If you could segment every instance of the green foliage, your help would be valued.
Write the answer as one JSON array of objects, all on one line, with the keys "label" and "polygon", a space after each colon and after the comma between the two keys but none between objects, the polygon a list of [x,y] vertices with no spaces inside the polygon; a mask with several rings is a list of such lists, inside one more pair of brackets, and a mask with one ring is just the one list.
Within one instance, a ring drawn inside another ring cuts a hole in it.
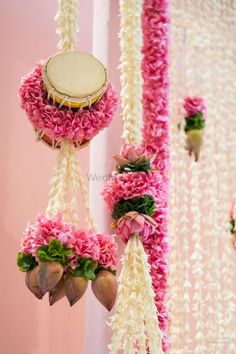
[{"label": "green foliage", "polygon": [[18,252],[17,263],[18,266],[20,271],[25,272],[30,270],[34,268],[37,264],[36,260],[35,259],[31,254],[26,254],[21,252],[19,254]]},{"label": "green foliage", "polygon": [[155,208],[155,202],[151,196],[150,195],[146,195],[144,196],[136,197],[125,200],[126,199],[122,199],[117,203],[115,204],[114,209],[112,214],[112,218],[116,220],[120,218],[125,214],[131,211],[137,211],[137,212],[151,216],[154,214]]},{"label": "green foliage", "polygon": [[43,246],[39,247],[37,251],[37,255],[40,261],[43,262],[58,262],[65,266],[68,264],[68,259],[73,253],[71,249],[65,248],[65,246],[58,240],[53,239],[55,240],[51,240],[47,246]]},{"label": "green foliage", "polygon": [[146,173],[151,170],[150,160],[146,160],[146,161],[141,162],[137,164],[135,164],[129,163],[123,166],[117,166],[117,171],[120,173],[137,172],[146,172]]},{"label": "green foliage", "polygon": [[203,118],[203,113],[201,112],[199,112],[192,116],[185,117],[186,124],[185,127],[185,132],[187,132],[191,130],[200,130],[204,129],[205,125],[205,120]]},{"label": "green foliage", "polygon": [[78,258],[77,263],[78,263],[78,267],[75,269],[70,271],[73,276],[79,277],[82,277],[88,280],[95,280],[96,276],[95,272],[98,266],[98,262],[95,261],[89,258]]}]

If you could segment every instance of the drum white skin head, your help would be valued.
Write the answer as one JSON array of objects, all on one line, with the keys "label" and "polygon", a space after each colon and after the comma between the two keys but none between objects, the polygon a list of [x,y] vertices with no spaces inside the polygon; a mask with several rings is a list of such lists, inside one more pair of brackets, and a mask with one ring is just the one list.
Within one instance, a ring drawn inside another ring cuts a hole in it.
[{"label": "drum white skin head", "polygon": [[108,83],[107,74],[106,70],[102,63],[93,56],[87,53],[78,51],[67,51],[63,52],[60,52],[48,59],[43,68],[42,72],[46,90],[48,92],[48,96],[61,105],[72,107],[82,107],[91,106],[91,104],[99,100],[105,91]]}]

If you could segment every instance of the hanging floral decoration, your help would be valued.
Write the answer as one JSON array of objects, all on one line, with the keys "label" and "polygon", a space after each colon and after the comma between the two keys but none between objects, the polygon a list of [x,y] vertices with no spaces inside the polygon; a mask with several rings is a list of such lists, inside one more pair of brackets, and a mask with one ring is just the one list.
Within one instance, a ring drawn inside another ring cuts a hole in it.
[{"label": "hanging floral decoration", "polygon": [[[116,299],[117,283],[115,276],[115,269],[117,261],[117,246],[113,235],[98,232],[89,208],[88,191],[80,169],[76,148],[85,146],[100,130],[108,126],[117,107],[117,98],[112,85],[108,82],[106,70],[98,60],[89,54],[81,52],[75,50],[77,23],[76,15],[77,1],[70,0],[70,4],[64,0],[59,0],[59,9],[56,17],[60,26],[58,32],[61,36],[59,47],[61,51],[49,59],[46,63],[40,64],[28,75],[23,79],[19,93],[21,101],[21,106],[25,111],[37,134],[38,138],[54,148],[58,148],[57,162],[51,184],[48,204],[45,215],[40,214],[34,223],[29,223],[24,233],[21,248],[16,261],[21,272],[26,272],[25,278],[27,287],[38,299],[42,299],[45,294],[49,292],[49,300],[50,306],[65,296],[72,307],[84,294],[90,280],[94,295],[108,310],[112,308]],[[80,75],[81,65],[89,59],[101,77],[95,93],[77,85],[76,79],[71,80],[69,72],[69,87],[63,86],[72,63],[74,79]],[[79,229],[78,194],[80,190],[87,214],[88,231]],[[48,83],[50,69],[52,77],[58,85]],[[65,66],[67,71],[60,77]]]},{"label": "hanging floral decoration", "polygon": [[[49,291],[49,301],[51,306],[62,297],[66,295],[71,306],[83,295],[87,288],[89,279],[91,282],[96,296],[96,289],[102,286],[101,274],[107,276],[108,273],[115,274],[115,268],[117,261],[117,245],[114,241],[114,237],[106,234],[98,234],[93,230],[86,231],[77,229],[75,226],[63,223],[63,219],[61,215],[57,215],[50,220],[43,215],[39,215],[34,223],[29,223],[24,233],[20,252],[18,255],[17,263],[21,272],[27,272],[26,281],[27,286],[34,294],[37,298],[42,299],[45,294]],[[110,310],[114,304],[110,298],[104,294],[104,304]],[[112,289],[117,286],[113,279],[114,286],[110,288]]]},{"label": "hanging floral decoration", "polygon": [[[135,344],[143,354],[148,350],[154,353],[161,353],[161,335],[158,330],[158,326],[155,307],[153,302],[154,294],[151,283],[151,278],[149,274],[148,260],[142,244],[147,245],[156,237],[157,223],[152,217],[158,208],[157,193],[155,187],[157,182],[160,177],[158,171],[154,169],[152,164],[153,156],[149,156],[143,149],[137,148],[130,144],[124,144],[121,148],[121,154],[113,156],[117,164],[112,174],[112,179],[106,184],[102,193],[104,199],[111,210],[113,220],[112,227],[121,238],[127,245],[125,251],[123,264],[123,268],[120,278],[121,286],[118,291],[118,295],[117,312],[111,322],[114,333],[110,347],[110,353],[116,353],[117,348],[124,348],[128,353],[128,348],[135,348]],[[126,320],[128,324],[121,326],[127,315],[127,310],[132,314],[130,320]],[[133,301],[134,295],[136,299],[135,304]]]},{"label": "hanging floral decoration", "polygon": [[144,245],[149,258],[149,262],[151,269],[152,283],[155,295],[155,302],[157,309],[159,327],[163,333],[162,348],[164,352],[167,352],[169,347],[168,338],[169,318],[166,303],[167,299],[168,251],[167,229],[168,207],[168,192],[169,180],[168,176],[169,164],[169,135],[168,131],[169,105],[169,78],[168,74],[169,66],[169,0],[144,0],[143,5],[142,23],[143,37],[143,44],[142,51],[143,55],[142,64],[143,90],[143,118],[144,122],[143,133],[143,144],[148,154],[155,154],[155,158],[152,163],[154,167],[158,172],[158,177],[153,186],[156,191],[157,208],[153,217],[157,225],[155,232],[147,240]]},{"label": "hanging floral decoration", "polygon": [[[154,170],[151,164],[151,157],[149,157],[140,149],[128,144],[124,144],[121,149],[121,155],[115,155],[114,158],[117,163],[116,168],[113,172],[111,180],[107,182],[103,190],[102,195],[105,201],[112,212],[113,221],[112,226],[125,243],[133,233],[139,233],[144,242],[149,236],[155,232],[157,224],[152,218],[157,208],[157,204],[156,199],[157,195],[155,187],[158,176],[158,172]],[[124,166],[129,166],[132,172],[127,172],[123,171]],[[143,170],[143,165],[148,166],[144,172]],[[137,171],[133,172],[134,168]]]},{"label": "hanging floral decoration", "polygon": [[235,206],[235,202],[232,202],[229,214],[230,227],[231,225],[230,231],[232,235],[232,243],[235,249],[236,249],[236,223]]},{"label": "hanging floral decoration", "polygon": [[185,125],[184,129],[186,134],[186,149],[190,156],[194,155],[195,161],[198,161],[201,147],[203,142],[203,129],[205,128],[206,118],[206,107],[204,102],[202,98],[198,97],[185,97],[183,107],[185,111]]},{"label": "hanging floral decoration", "polygon": [[[119,279],[117,302],[114,315],[109,322],[113,331],[109,350],[109,354],[115,354],[120,350],[126,353],[162,353],[162,334],[158,322],[159,312],[156,308],[154,300],[155,296],[151,277],[153,275],[149,265],[154,259],[147,255],[144,248],[155,241],[159,236],[157,230],[158,226],[155,217],[160,207],[156,186],[161,183],[162,175],[153,163],[154,155],[160,151],[155,149],[151,152],[139,147],[142,142],[142,128],[143,124],[142,113],[142,76],[141,69],[142,57],[141,53],[142,45],[142,30],[141,23],[143,6],[147,2],[139,0],[120,0],[120,15],[121,20],[120,37],[121,54],[120,65],[121,77],[121,101],[123,121],[123,132],[124,144],[119,155],[114,156],[116,167],[112,174],[112,179],[107,182],[102,193],[104,199],[112,213],[113,222],[112,226],[126,244],[122,262],[123,266]],[[157,246],[156,252],[160,253]]]}]

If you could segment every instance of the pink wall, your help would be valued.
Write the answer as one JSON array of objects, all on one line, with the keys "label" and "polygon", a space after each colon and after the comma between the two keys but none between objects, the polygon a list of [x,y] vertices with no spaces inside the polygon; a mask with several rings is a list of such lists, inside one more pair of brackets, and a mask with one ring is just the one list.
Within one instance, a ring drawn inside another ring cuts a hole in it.
[{"label": "pink wall", "polygon": [[[19,107],[17,92],[21,76],[31,70],[37,61],[55,52],[58,39],[55,33],[56,25],[53,20],[56,10],[56,0],[43,0],[39,1],[25,0],[0,1],[0,32],[1,54],[0,58],[1,76],[1,130],[5,132],[1,134],[0,146],[2,157],[0,161],[1,170],[0,181],[0,200],[1,216],[0,220],[1,236],[1,264],[0,269],[1,285],[0,301],[1,315],[0,354],[71,354],[84,353],[84,333],[85,299],[71,309],[64,300],[50,308],[46,299],[41,302],[35,299],[24,286],[24,275],[17,270],[16,259],[22,232],[28,220],[34,219],[38,211],[43,211],[46,206],[49,187],[48,183],[50,178],[55,160],[56,153],[42,144],[35,142],[33,131],[24,114]],[[81,31],[79,37],[80,49],[90,51],[92,43],[92,0],[81,0]],[[88,150],[81,153],[84,169],[88,168],[87,158]]]}]

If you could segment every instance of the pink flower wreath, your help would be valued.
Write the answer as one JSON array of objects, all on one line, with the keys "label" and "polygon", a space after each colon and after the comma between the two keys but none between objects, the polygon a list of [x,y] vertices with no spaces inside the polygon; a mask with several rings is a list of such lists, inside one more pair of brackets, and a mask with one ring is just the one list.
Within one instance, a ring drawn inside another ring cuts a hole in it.
[{"label": "pink flower wreath", "polygon": [[[115,269],[118,259],[118,247],[113,236],[106,233],[102,234],[97,233],[92,230],[85,231],[83,230],[77,229],[72,225],[68,224],[64,224],[61,215],[57,215],[50,219],[46,218],[42,213],[37,216],[36,222],[32,223],[28,223],[23,236],[20,252],[26,255],[32,255],[38,262],[38,257],[37,252],[40,247],[49,245],[51,240],[57,240],[66,248],[71,249],[72,253],[69,258],[69,267],[72,269],[76,268],[78,258],[90,258],[94,261],[97,261],[103,268]],[[65,267],[65,271],[67,271],[67,267]]]},{"label": "pink flower wreath", "polygon": [[44,84],[42,76],[42,65],[40,62],[33,71],[24,77],[19,91],[19,95],[21,100],[21,106],[26,112],[28,118],[33,126],[37,131],[42,132],[46,136],[45,140],[49,143],[53,140],[59,141],[63,139],[66,139],[76,144],[82,145],[93,138],[101,130],[108,126],[118,105],[118,102],[116,94],[111,84],[109,84],[107,89],[98,103],[94,105],[89,109],[75,110],[65,107],[59,108],[55,105],[51,104],[47,99],[47,95],[44,89]]}]

